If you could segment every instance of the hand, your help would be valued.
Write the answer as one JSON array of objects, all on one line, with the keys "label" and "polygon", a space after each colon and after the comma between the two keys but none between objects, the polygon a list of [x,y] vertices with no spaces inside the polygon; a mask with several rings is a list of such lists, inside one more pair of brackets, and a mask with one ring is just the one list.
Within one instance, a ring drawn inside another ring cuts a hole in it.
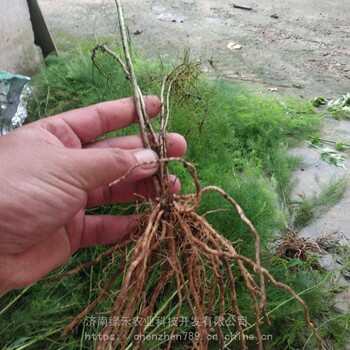
[{"label": "hand", "polygon": [[[109,183],[125,174],[128,169],[138,163],[157,159],[157,155],[152,151],[143,149],[141,136],[127,136],[95,141],[99,136],[126,126],[137,121],[133,99],[122,99],[75,110],[41,120],[22,127],[0,139],[0,295],[12,289],[31,284],[65,262],[74,252],[80,248],[96,244],[109,244],[123,241],[126,237],[128,230],[137,224],[137,216],[95,216],[85,215],[85,209],[110,203],[117,203],[135,200],[135,194],[147,197],[154,195],[151,176],[157,171],[158,164],[136,167],[127,179],[110,188]],[[182,156],[186,150],[186,143],[183,137],[177,134],[168,134],[168,156]],[[158,97],[146,97],[147,113],[152,117],[158,114],[161,105]],[[174,192],[179,191],[180,183],[173,177],[168,180],[173,184]]]}]

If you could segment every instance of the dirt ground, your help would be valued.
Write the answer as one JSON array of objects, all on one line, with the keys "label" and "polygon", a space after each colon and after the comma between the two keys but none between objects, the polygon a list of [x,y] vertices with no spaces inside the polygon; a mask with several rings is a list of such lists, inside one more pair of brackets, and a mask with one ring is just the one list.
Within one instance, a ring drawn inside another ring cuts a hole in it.
[{"label": "dirt ground", "polygon": [[[205,0],[183,1],[157,0],[129,0],[123,2],[127,21],[135,46],[143,51],[146,57],[154,58],[157,54],[172,59],[182,54],[183,50],[190,47],[193,57],[212,59],[216,75],[238,80],[259,82],[269,87],[277,88],[279,92],[310,98],[316,96],[335,97],[349,90],[350,82],[350,2],[345,0],[294,0],[284,1],[278,0],[242,1],[237,4],[253,7],[251,11],[234,8],[233,2],[225,0],[209,1]],[[59,40],[59,33],[65,32],[82,37],[90,37],[96,34],[106,36],[115,33],[115,8],[113,0],[38,0],[53,35]],[[229,43],[240,45],[240,49],[227,49]]]},{"label": "dirt ground", "polygon": [[[261,84],[266,93],[273,93],[277,88],[277,93],[309,99],[319,95],[328,98],[336,98],[350,90],[350,1],[346,0],[262,0],[258,1],[240,0],[238,4],[252,7],[251,11],[233,8],[233,2],[224,0],[209,1],[205,0],[181,1],[159,0],[129,0],[123,2],[126,19],[134,45],[147,58],[155,58],[159,55],[167,59],[173,59],[182,55],[185,49],[191,48],[192,57],[211,60],[214,68],[210,68],[210,74],[238,81],[256,82]],[[115,32],[116,18],[114,1],[110,0],[38,0],[50,30],[59,47],[64,44],[66,35],[87,38],[95,36],[111,36]],[[295,172],[294,177],[298,181],[293,196],[310,196],[320,191],[323,185],[335,177],[344,176],[350,179],[350,160],[345,161],[346,169],[338,168],[327,164],[320,160],[319,153],[304,146],[291,150],[295,154],[301,155],[304,159],[304,164]],[[301,235],[315,239],[335,234],[339,236],[339,244],[350,245],[350,191],[348,190],[343,200],[324,216],[302,231]],[[330,118],[325,120],[324,136],[336,141],[350,142],[350,122],[346,120],[338,121]],[[341,274],[338,283],[345,286],[345,291],[339,295],[338,306],[344,312],[350,309],[350,290],[348,280]],[[326,255],[325,264],[331,269],[338,269],[337,261]]]}]

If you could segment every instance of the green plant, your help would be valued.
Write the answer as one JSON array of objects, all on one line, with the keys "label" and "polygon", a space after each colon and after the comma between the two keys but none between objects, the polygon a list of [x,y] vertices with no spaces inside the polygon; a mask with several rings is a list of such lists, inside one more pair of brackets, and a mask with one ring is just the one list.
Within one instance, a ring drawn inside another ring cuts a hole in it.
[{"label": "green plant", "polygon": [[[170,130],[180,132],[191,141],[186,159],[195,162],[203,185],[214,183],[224,188],[237,199],[262,236],[263,262],[268,267],[272,266],[274,259],[268,248],[276,231],[283,230],[286,213],[280,210],[277,203],[288,201],[290,175],[298,160],[288,157],[287,150],[294,136],[309,137],[319,125],[320,119],[309,105],[293,100],[284,101],[252,93],[244,86],[224,81],[214,81],[202,76],[197,78],[196,89],[188,86],[185,91],[176,90],[172,109],[174,114],[170,122]],[[45,285],[43,281],[31,287],[22,294],[15,292],[2,298],[0,302],[0,311],[6,308],[1,316],[12,314],[10,323],[4,316],[0,320],[0,344],[4,349],[15,348],[19,345],[26,348],[65,349],[91,349],[95,341],[87,335],[98,334],[102,324],[88,325],[88,318],[64,339],[59,339],[59,334],[74,316],[102,292],[97,282],[110,276],[104,272],[104,263],[82,271],[55,284]],[[35,96],[30,109],[33,119],[102,101],[131,95],[122,71],[117,69],[113,60],[105,56],[98,56],[99,64],[106,67],[100,71],[92,64],[86,49],[82,48],[69,54],[48,59],[48,67],[34,80]],[[292,325],[301,323],[303,317],[286,294],[269,288],[268,308],[272,325],[266,328],[266,332],[273,330],[275,344],[281,348],[293,343],[293,347],[301,346],[310,333],[301,332]],[[238,246],[243,255],[253,254],[252,242],[247,237],[247,230],[220,198],[208,194],[200,208],[201,212],[219,232],[231,232],[228,238],[233,241],[238,241]],[[301,272],[297,275],[289,273],[286,262],[272,268],[273,275],[286,283],[290,283],[303,297],[310,291],[309,303],[314,317],[320,315],[322,307],[322,293],[317,272]],[[141,87],[145,93],[157,93],[160,85],[159,77],[170,67],[162,62],[147,62],[137,59],[136,69]],[[53,273],[50,277],[55,277],[62,271],[93,259],[101,252],[101,246],[79,252],[66,266]],[[166,291],[157,305],[165,317],[174,315],[176,304],[172,303],[172,293]],[[254,320],[247,293],[239,288],[242,312],[250,320]],[[188,175],[180,166],[174,164],[174,169],[181,179],[185,191],[190,191],[192,184]],[[94,312],[95,318],[104,316],[104,311],[111,307],[113,301],[107,298]],[[116,206],[93,209],[94,213],[117,213],[128,208]],[[144,348],[161,348],[162,342],[150,341]],[[111,290],[117,292],[122,281],[120,277]],[[148,288],[154,288],[155,280],[151,277],[148,282]],[[160,326],[149,331],[160,334],[163,330]],[[209,212],[218,208],[224,209],[214,215]],[[129,128],[126,133],[136,132],[136,128]],[[112,75],[105,75],[107,70],[113,71]],[[177,344],[183,348],[186,344]]]},{"label": "green plant", "polygon": [[325,106],[324,111],[324,113],[329,114],[335,118],[338,119],[344,117],[348,118],[350,114],[350,92],[349,92],[336,99],[334,99],[328,100],[322,97],[318,97],[314,98],[311,102],[315,108],[316,107]]},{"label": "green plant", "polygon": [[327,212],[327,211],[341,200],[347,188],[347,182],[346,178],[342,178],[338,179],[334,179],[331,181],[321,189],[321,193],[310,198],[304,198],[298,203],[296,208],[294,212],[294,218],[293,225],[296,229],[300,229],[308,225],[321,216]]}]

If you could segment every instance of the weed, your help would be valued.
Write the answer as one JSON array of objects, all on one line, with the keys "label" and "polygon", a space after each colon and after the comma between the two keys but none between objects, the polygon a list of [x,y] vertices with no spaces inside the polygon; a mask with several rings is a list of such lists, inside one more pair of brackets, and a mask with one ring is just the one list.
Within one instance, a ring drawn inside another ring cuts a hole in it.
[{"label": "weed", "polygon": [[298,230],[308,225],[318,218],[324,214],[332,207],[336,204],[342,199],[347,187],[347,181],[344,177],[339,179],[334,179],[329,183],[322,188],[321,193],[317,196],[315,195],[311,198],[304,198],[298,204],[294,214],[294,218],[293,225]]},{"label": "weed", "polygon": [[336,99],[326,100],[326,99],[322,97],[318,97],[314,98],[311,102],[315,107],[325,106],[324,111],[324,113],[330,115],[339,120],[343,117],[345,118],[349,118],[350,114],[350,92],[349,92],[344,95]]}]

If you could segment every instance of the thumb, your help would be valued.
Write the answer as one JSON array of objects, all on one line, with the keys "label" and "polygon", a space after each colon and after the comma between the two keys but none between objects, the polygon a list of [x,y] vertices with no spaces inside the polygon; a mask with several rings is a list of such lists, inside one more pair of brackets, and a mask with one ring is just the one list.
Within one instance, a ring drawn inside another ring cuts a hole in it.
[{"label": "thumb", "polygon": [[78,179],[80,183],[85,190],[91,190],[100,186],[108,185],[110,183],[126,174],[129,169],[139,164],[130,174],[125,180],[129,182],[134,182],[151,176],[157,172],[159,164],[157,163],[158,157],[154,151],[149,149],[127,150],[116,148],[104,148],[100,149],[92,149],[70,150],[76,154],[71,158],[73,162],[72,166],[74,173],[74,177]]}]

